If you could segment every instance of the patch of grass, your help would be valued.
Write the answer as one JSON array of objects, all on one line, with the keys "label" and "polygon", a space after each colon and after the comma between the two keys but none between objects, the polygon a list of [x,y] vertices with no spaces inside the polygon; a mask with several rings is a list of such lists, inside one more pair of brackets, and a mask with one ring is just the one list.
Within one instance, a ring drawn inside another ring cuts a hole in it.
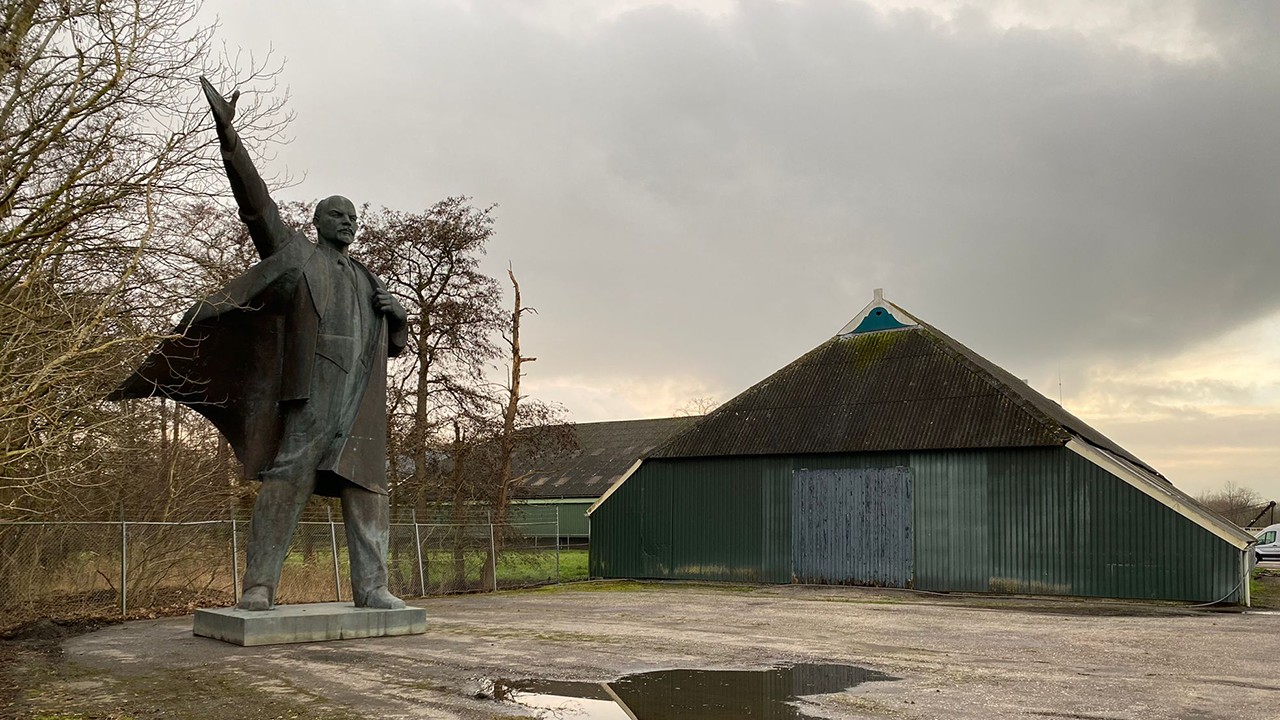
[{"label": "patch of grass", "polygon": [[[565,582],[588,579],[588,551],[584,549],[560,549],[557,572],[557,554],[554,545],[535,548],[506,549],[500,553],[497,571],[499,586],[531,585],[558,581]],[[280,595],[285,603],[312,601],[316,582],[327,588],[332,587],[333,555],[326,549],[318,549],[307,553],[295,550],[287,556],[281,583]],[[483,550],[467,549],[457,559],[450,550],[433,550],[422,553],[427,587],[442,588],[475,586],[482,576],[488,553]],[[411,552],[394,554],[388,561],[388,569],[394,577],[409,578],[415,588],[419,580],[417,557]],[[345,588],[350,574],[348,553],[339,550],[339,572]],[[458,575],[458,560],[461,560],[461,575],[465,580],[460,584],[454,582]]]},{"label": "patch of grass", "polygon": [[[291,688],[297,693],[285,694],[256,687],[253,677],[243,673],[201,670],[169,671],[146,675],[120,675],[67,662],[54,661],[36,684],[20,696],[17,708],[28,710],[29,717],[53,720],[126,720],[172,717],[212,720],[230,717],[264,720],[271,718],[289,718],[293,720],[355,720],[358,716],[342,708],[333,706],[322,696],[302,688]],[[98,681],[89,688],[81,681],[87,679]]]},{"label": "patch of grass", "polygon": [[[497,571],[499,584],[515,585],[551,581],[557,578],[555,548],[543,548],[535,551],[507,550],[500,553]],[[448,585],[455,576],[455,560],[451,552],[433,551],[423,555],[428,585]],[[588,551],[579,549],[568,550],[562,549],[559,554],[559,577],[561,581],[585,580],[588,576]],[[462,561],[465,577],[475,580],[481,577],[488,553],[479,551],[468,551],[463,554]],[[399,561],[401,574],[411,577],[417,577],[417,564],[415,558],[401,557]],[[396,571],[394,557],[390,562],[389,570]],[[342,567],[346,572],[346,560],[344,556],[341,560]]]},{"label": "patch of grass", "polygon": [[1255,568],[1250,580],[1250,595],[1252,607],[1263,609],[1280,609],[1280,571],[1268,568]]},{"label": "patch of grass", "polygon": [[826,602],[834,602],[854,604],[881,605],[899,605],[908,604],[908,601],[891,599],[862,599],[835,597],[815,597],[813,598],[804,598],[808,600]]},{"label": "patch of grass", "polygon": [[691,582],[669,582],[622,580],[598,580],[587,582],[572,582],[535,588],[513,590],[509,592],[550,593],[583,592],[645,592],[669,590],[696,591],[723,593],[750,593],[761,589],[759,586],[727,583],[723,584]]},{"label": "patch of grass", "polygon": [[657,589],[662,587],[654,583],[648,583],[626,580],[608,580],[606,581],[575,582],[532,588],[513,590],[507,592],[552,594],[570,592],[638,592]]},{"label": "patch of grass", "polygon": [[586,580],[589,576],[588,564],[589,554],[587,550],[560,550],[560,577],[562,581],[569,581]]},{"label": "patch of grass", "polygon": [[620,639],[610,637],[591,634],[574,632],[541,632],[534,635],[535,639],[554,642],[589,643],[598,644],[616,644],[621,642]]},{"label": "patch of grass", "polygon": [[710,584],[700,583],[663,583],[659,586],[674,586],[692,589],[710,590],[716,592],[741,593],[751,593],[761,589],[759,586],[741,583]]},{"label": "patch of grass", "polygon": [[508,628],[500,630],[496,629],[470,626],[456,626],[458,627],[440,628],[441,631],[491,640],[496,639],[534,639],[552,642],[585,643],[602,644],[617,644],[623,641],[619,638],[601,635],[567,631],[540,631],[535,629],[521,630]]}]

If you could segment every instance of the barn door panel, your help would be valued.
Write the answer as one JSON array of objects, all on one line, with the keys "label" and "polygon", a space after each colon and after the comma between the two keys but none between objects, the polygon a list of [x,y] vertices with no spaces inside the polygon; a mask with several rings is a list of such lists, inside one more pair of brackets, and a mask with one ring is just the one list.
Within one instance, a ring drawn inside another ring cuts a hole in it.
[{"label": "barn door panel", "polygon": [[872,468],[868,469],[802,470],[794,471],[792,487],[793,576],[796,582],[911,587],[913,567],[912,544],[912,488],[910,470],[906,468]]}]

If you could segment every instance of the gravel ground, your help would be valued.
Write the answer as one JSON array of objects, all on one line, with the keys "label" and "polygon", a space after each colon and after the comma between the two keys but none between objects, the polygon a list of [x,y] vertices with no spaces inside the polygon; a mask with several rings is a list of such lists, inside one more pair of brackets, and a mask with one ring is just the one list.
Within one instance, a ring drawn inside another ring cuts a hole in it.
[{"label": "gravel ground", "polygon": [[833,718],[1225,718],[1240,720],[1280,718],[1280,677],[1275,652],[1280,645],[1280,613],[1194,610],[1171,605],[944,596],[855,588],[594,583],[523,592],[447,597],[416,602],[427,609],[432,629],[422,636],[244,649],[191,635],[191,616],[120,624],[65,640],[59,657],[18,663],[19,696],[12,713],[73,718],[206,718],[417,717],[497,720],[522,713],[515,707],[477,696],[488,678],[534,678],[603,681],[625,674],[667,668],[760,668],[787,662],[842,663],[863,666],[901,678],[813,698],[804,713]]}]

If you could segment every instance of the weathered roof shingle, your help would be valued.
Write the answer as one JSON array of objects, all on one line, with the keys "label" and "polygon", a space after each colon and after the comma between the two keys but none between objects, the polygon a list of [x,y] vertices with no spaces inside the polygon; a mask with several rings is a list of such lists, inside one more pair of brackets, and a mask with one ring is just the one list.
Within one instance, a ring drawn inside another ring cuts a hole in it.
[{"label": "weathered roof shingle", "polygon": [[912,318],[919,324],[903,328],[836,336],[729,401],[656,449],[650,456],[660,458],[782,454],[999,448],[1062,445],[1075,435],[1143,467],[1150,467],[1019,379],[929,325]]},{"label": "weathered roof shingle", "polygon": [[574,424],[573,429],[578,446],[570,451],[533,461],[533,467],[521,467],[521,461],[516,461],[515,476],[528,475],[513,487],[517,498],[587,498],[600,496],[640,458],[677,432],[691,425],[698,417],[674,417],[666,418]]}]

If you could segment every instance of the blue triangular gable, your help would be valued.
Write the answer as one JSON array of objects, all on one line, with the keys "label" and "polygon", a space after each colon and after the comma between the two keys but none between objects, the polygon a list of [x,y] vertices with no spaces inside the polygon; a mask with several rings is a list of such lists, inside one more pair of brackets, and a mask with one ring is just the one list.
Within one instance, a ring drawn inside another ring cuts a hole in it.
[{"label": "blue triangular gable", "polygon": [[854,334],[909,327],[905,324],[898,321],[886,307],[875,307],[868,312],[866,316],[850,334]]}]

